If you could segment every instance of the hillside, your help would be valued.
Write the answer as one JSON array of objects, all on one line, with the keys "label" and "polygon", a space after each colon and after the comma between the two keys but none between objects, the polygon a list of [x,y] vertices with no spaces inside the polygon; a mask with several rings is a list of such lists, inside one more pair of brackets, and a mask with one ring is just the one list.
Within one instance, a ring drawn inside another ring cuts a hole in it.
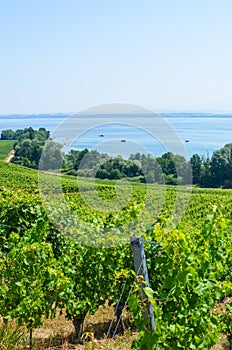
[{"label": "hillside", "polygon": [[[107,301],[117,302],[126,280],[128,285],[125,290],[126,295],[130,294],[131,287],[134,283],[133,266],[133,259],[128,241],[130,233],[143,234],[146,239],[146,252],[151,285],[160,300],[158,305],[161,311],[166,310],[160,321],[168,327],[174,322],[180,328],[183,320],[182,313],[192,315],[198,312],[203,318],[186,316],[189,324],[198,324],[197,328],[181,328],[181,334],[191,343],[199,342],[197,337],[192,338],[194,332],[204,339],[205,349],[216,342],[222,329],[221,325],[226,329],[226,322],[211,313],[212,309],[224,304],[220,302],[230,293],[231,283],[231,244],[232,190],[190,188],[186,186],[170,186],[132,182],[126,183],[118,181],[86,179],[67,176],[60,176],[44,173],[17,165],[0,161],[0,216],[1,226],[0,235],[1,249],[0,264],[1,274],[8,286],[9,294],[5,288],[0,289],[0,304],[2,316],[16,318],[22,324],[35,329],[33,339],[43,338],[35,349],[46,349],[49,337],[50,349],[54,349],[60,341],[66,344],[61,349],[75,349],[73,344],[67,345],[68,338],[73,337],[72,321],[82,312],[86,319],[84,331],[94,333],[95,349],[105,348],[118,349],[135,336],[133,332],[119,338],[113,344],[103,340],[103,333],[107,331],[114,312],[112,307],[102,308]],[[52,305],[63,309],[70,321],[65,320],[64,316],[53,321],[43,319],[56,315]],[[211,321],[213,325],[214,338],[209,337],[207,330]],[[176,334],[174,328],[164,330],[174,332],[169,340],[175,344]],[[151,244],[154,240],[162,243],[159,249]],[[184,297],[185,305],[180,302]],[[127,328],[131,323],[127,320]],[[105,244],[108,248],[103,250]],[[54,327],[60,334],[54,331]]]}]

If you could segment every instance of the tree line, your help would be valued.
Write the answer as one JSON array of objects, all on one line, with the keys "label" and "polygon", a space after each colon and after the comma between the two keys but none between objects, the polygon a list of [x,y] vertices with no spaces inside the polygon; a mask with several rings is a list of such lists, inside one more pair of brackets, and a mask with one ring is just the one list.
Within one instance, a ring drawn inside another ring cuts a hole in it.
[{"label": "tree line", "polygon": [[[131,154],[127,160],[120,156],[112,157],[106,154],[102,154],[95,150],[71,150],[66,154],[62,154],[62,146],[50,139],[50,133],[44,127],[37,130],[30,128],[20,129],[14,131],[10,129],[1,131],[1,140],[16,140],[14,147],[15,154],[11,162],[36,169],[38,168],[48,170],[60,168],[63,173],[70,175],[89,177],[95,177],[101,179],[113,179],[131,178],[136,179],[141,182],[154,183],[163,183],[175,185],[192,183],[201,187],[226,188],[232,188],[232,143],[226,145],[222,148],[214,152],[211,158],[205,157],[195,154],[187,161],[182,155],[176,155],[171,152],[166,152],[160,157],[155,157],[150,154],[140,154],[142,153]],[[46,152],[43,151],[46,143]]]},{"label": "tree line", "polygon": [[124,159],[120,156],[114,157],[110,157],[106,154],[101,154],[96,151],[89,151],[86,149],[81,151],[75,150],[71,150],[64,158],[63,167],[63,171],[68,174],[89,177],[94,177],[102,179],[110,179],[137,178],[140,182],[155,183],[164,183],[173,185],[184,184],[193,184],[201,187],[226,188],[232,188],[232,143],[231,143],[218,150],[213,153],[212,157],[202,157],[197,154],[192,155],[190,159],[186,161],[185,157],[168,152],[164,153],[161,157],[155,157],[150,154],[142,154],[138,153],[130,155],[129,159]]}]

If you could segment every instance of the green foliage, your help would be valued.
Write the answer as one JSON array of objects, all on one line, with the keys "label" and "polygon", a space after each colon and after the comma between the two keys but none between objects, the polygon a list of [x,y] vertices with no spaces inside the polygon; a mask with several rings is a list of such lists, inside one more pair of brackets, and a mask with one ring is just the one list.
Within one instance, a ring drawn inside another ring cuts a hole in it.
[{"label": "green foliage", "polygon": [[[14,132],[11,130],[3,130],[1,136],[1,140],[18,140],[13,144],[14,150],[14,156],[11,161],[13,163],[36,169],[41,165],[41,169],[56,169],[61,167],[62,162],[61,145],[59,145],[52,140],[48,140],[50,133],[44,128],[40,128],[39,130],[35,130],[30,127],[23,129],[19,129]],[[44,145],[47,140],[46,147],[44,150]],[[43,156],[41,160],[42,154]]]},{"label": "green foliage", "polygon": [[17,129],[16,131],[10,130],[12,129],[2,130],[1,135],[1,140],[14,140],[23,141],[24,139],[28,139],[33,140],[31,139],[36,139],[39,141],[43,141],[49,138],[50,134],[51,133],[44,128],[39,128],[39,130],[35,130],[31,127],[27,128],[21,129]]},{"label": "green foliage", "polygon": [[[125,302],[134,282],[133,261],[129,239],[130,233],[143,234],[146,240],[147,261],[152,291],[145,289],[155,311],[157,328],[155,332],[147,331],[143,318],[140,301],[134,293],[130,302],[141,336],[134,344],[135,349],[153,349],[158,342],[161,349],[207,349],[215,342],[220,332],[230,333],[230,323],[231,311],[228,305],[227,313],[223,317],[214,311],[217,304],[222,298],[231,293],[232,274],[231,269],[231,244],[232,190],[206,190],[194,188],[189,202],[188,190],[184,187],[179,190],[174,186],[147,185],[131,182],[131,191],[129,196],[128,183],[116,188],[122,182],[85,179],[79,180],[66,176],[59,177],[45,174],[38,180],[44,189],[43,204],[36,186],[38,179],[38,171],[0,162],[1,177],[0,206],[0,272],[2,283],[0,287],[0,312],[4,319],[15,318],[19,324],[23,324],[30,328],[40,326],[43,316],[54,317],[57,309],[66,309],[67,317],[76,322],[84,319],[86,313],[95,313],[98,307],[107,301],[116,304],[126,281],[125,293],[121,301]],[[95,208],[96,193],[107,209],[112,200],[121,208],[117,211],[112,212]],[[65,201],[65,207],[58,200],[60,196],[60,187]],[[69,210],[78,218],[77,222],[65,213]],[[149,241],[155,241],[163,245],[152,245]],[[181,208],[188,206],[184,216]],[[211,210],[216,203],[219,209]]]},{"label": "green foliage", "polygon": [[16,136],[14,131],[10,129],[6,129],[8,130],[2,130],[1,135],[1,140],[15,140],[15,136]]},{"label": "green foliage", "polygon": [[63,254],[59,260],[55,258],[55,253],[49,239],[49,235],[54,229],[49,223],[38,197],[35,193],[33,196],[19,191],[13,193],[9,191],[2,191],[0,194],[1,220],[0,233],[0,267],[1,277],[3,282],[0,288],[0,304],[1,314],[4,320],[12,319],[16,319],[19,325],[25,324],[28,328],[33,328],[41,325],[43,316],[54,317],[57,307],[62,305],[63,297],[63,293],[68,294],[68,288],[72,288],[72,281],[65,276],[65,271],[70,269],[67,258]]},{"label": "green foliage", "polygon": [[194,184],[198,184],[200,183],[202,168],[202,160],[198,154],[194,154],[190,159],[190,162],[192,170],[192,183]]},{"label": "green foliage", "polygon": [[219,150],[214,152],[210,162],[211,184],[214,187],[219,187],[221,186],[225,188],[231,188],[232,186],[232,182],[231,178],[232,172],[232,144],[228,144]]},{"label": "green foliage", "polygon": [[101,155],[96,151],[90,151],[86,150],[80,151],[71,151],[65,158],[63,170],[70,174],[76,174],[87,177],[96,177],[102,179],[136,178],[140,178],[140,182],[155,183],[164,183],[172,185],[195,184],[205,187],[215,187],[232,188],[231,180],[232,168],[232,144],[227,144],[221,149],[214,152],[211,158],[201,158],[198,154],[194,154],[188,162],[183,156],[173,154],[172,152],[168,152],[157,158],[149,154],[131,154],[127,161],[120,156],[114,157],[110,157],[105,154]]},{"label": "green foliage", "polygon": [[20,167],[14,164],[1,161],[0,162],[0,187],[3,188],[9,188],[13,190],[16,189],[21,188],[25,190],[29,190],[33,189],[34,190],[37,185],[38,179],[38,172],[32,169],[31,169],[24,167]]},{"label": "green foliage", "polygon": [[[150,154],[142,154],[138,153],[130,155],[129,159],[124,159],[120,156],[110,157],[106,154],[101,154],[95,150],[88,151],[88,149],[80,150],[72,150],[66,155],[62,154],[62,146],[51,140],[48,141],[50,134],[44,127],[37,130],[30,128],[20,129],[13,131],[10,129],[1,131],[1,140],[18,140],[14,144],[15,155],[12,160],[13,163],[36,169],[40,168],[44,170],[59,169],[68,175],[77,175],[83,177],[106,179],[137,178],[140,182],[155,183],[164,183],[172,185],[195,184],[204,187],[215,187],[232,188],[231,178],[232,170],[232,144],[228,144],[219,150],[214,152],[211,158],[201,158],[198,154],[194,154],[188,161],[182,155],[176,155],[171,152],[166,152],[160,157],[154,157]],[[5,156],[5,149],[3,153]],[[44,147],[46,141],[46,147]]]},{"label": "green foliage", "polygon": [[149,183],[155,183],[153,182],[163,183],[165,178],[167,179],[166,183],[170,184],[185,183],[191,183],[191,173],[190,164],[186,161],[184,157],[172,154],[173,153],[166,153],[161,157],[157,159],[150,154],[147,155],[138,153],[134,155],[132,154],[127,160],[120,157],[122,156],[110,157],[106,154],[101,154],[96,151],[89,151],[86,149],[82,151],[71,150],[64,158],[64,162],[62,171],[72,175],[75,174],[86,177],[95,177],[101,179],[137,178],[141,177],[141,181]]},{"label": "green foliage", "polygon": [[4,282],[0,288],[0,304],[1,314],[5,320],[12,318],[17,320],[19,325],[25,324],[29,329],[40,326],[43,316],[54,317],[58,308],[65,308],[68,318],[74,320],[84,317],[87,312],[94,313],[100,305],[104,305],[107,299],[112,298],[113,292],[119,286],[115,284],[116,276],[124,263],[124,259],[120,258],[123,250],[123,246],[115,248],[104,249],[84,246],[75,241],[71,241],[54,228],[49,222],[36,190],[32,193],[27,193],[21,190],[14,191],[4,190],[0,193],[0,216],[1,220],[0,231],[0,275]]},{"label": "green foliage", "polygon": [[51,140],[48,140],[45,145],[42,149],[42,154],[40,154],[39,158],[35,157],[35,155],[31,155],[34,162],[36,159],[36,165],[37,169],[38,167],[42,170],[47,170],[60,169],[62,165],[62,153],[61,151],[62,145],[59,144]]},{"label": "green foliage", "polygon": [[226,220],[220,211],[215,208],[208,216],[200,230],[183,231],[179,229],[167,230],[159,223],[154,224],[153,232],[149,232],[149,238],[158,242],[162,242],[162,246],[151,248],[148,252],[150,267],[150,280],[152,289],[145,289],[149,300],[152,304],[154,309],[156,324],[156,330],[148,330],[141,315],[142,309],[134,296],[131,301],[140,333],[140,338],[133,342],[133,349],[155,349],[158,343],[159,349],[208,349],[216,343],[224,326],[223,319],[220,314],[214,311],[218,302],[232,290],[230,267],[228,260],[231,249],[231,237],[228,233]]}]

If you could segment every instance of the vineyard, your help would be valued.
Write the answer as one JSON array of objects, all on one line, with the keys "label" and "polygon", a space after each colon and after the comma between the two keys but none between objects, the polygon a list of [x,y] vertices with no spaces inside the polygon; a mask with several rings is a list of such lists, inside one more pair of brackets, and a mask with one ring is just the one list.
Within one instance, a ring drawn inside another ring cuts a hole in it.
[{"label": "vineyard", "polygon": [[[26,327],[28,331],[40,328],[46,320],[56,318],[61,311],[64,318],[72,322],[76,340],[81,342],[86,334],[85,319],[106,305],[111,308],[121,304],[127,306],[131,322],[127,322],[127,332],[133,329],[137,330],[132,342],[132,349],[211,349],[222,337],[226,338],[228,349],[232,344],[232,307],[231,303],[232,287],[232,275],[231,271],[232,259],[232,190],[188,188],[187,186],[169,186],[153,184],[144,184],[133,181],[123,183],[119,181],[83,179],[67,176],[58,176],[44,173],[13,164],[0,162],[0,270],[2,282],[0,288],[0,313],[6,326],[13,320],[20,326]],[[150,329],[148,317],[144,317],[145,301],[138,297],[140,293],[134,270],[130,239],[131,234],[144,236],[150,287],[145,287],[145,292],[154,309],[155,317],[155,329]],[[85,345],[85,349],[98,348],[94,341]],[[115,327],[115,322],[107,337],[112,337]],[[2,347],[0,331],[0,347],[4,349],[14,349],[13,347]],[[109,349],[115,349],[112,341]],[[116,209],[112,215],[112,210],[116,205]],[[15,349],[21,349],[19,345]]]}]

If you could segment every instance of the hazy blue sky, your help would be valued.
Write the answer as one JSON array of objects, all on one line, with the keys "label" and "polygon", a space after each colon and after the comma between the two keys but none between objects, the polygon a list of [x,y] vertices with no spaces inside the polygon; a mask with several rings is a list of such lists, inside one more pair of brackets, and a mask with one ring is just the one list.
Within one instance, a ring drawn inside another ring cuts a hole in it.
[{"label": "hazy blue sky", "polygon": [[168,110],[232,111],[232,0],[42,0],[0,0],[0,113],[77,112],[88,107],[104,103],[121,102],[134,104],[157,111]]}]

